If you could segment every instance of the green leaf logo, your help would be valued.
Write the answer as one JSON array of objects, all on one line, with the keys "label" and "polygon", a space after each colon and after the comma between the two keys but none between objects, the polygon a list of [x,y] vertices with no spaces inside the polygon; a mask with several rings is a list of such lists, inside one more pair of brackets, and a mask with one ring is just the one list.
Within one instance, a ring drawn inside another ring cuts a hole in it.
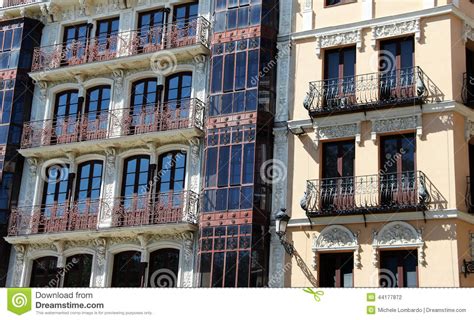
[{"label": "green leaf logo", "polygon": [[7,302],[8,310],[18,315],[21,315],[31,311],[31,305],[32,300],[31,295],[31,288],[9,288],[8,290],[7,297],[8,301]]}]

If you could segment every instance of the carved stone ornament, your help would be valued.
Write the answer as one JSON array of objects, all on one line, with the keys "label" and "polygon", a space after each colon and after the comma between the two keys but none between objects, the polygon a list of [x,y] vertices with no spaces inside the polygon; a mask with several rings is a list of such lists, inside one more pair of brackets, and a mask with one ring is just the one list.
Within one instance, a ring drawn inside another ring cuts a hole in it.
[{"label": "carved stone ornament", "polygon": [[373,256],[373,262],[374,266],[377,266],[379,261],[378,254],[378,250],[382,248],[418,248],[418,263],[422,265],[426,265],[425,256],[425,244],[422,238],[422,229],[417,230],[411,225],[405,222],[395,221],[386,224],[378,233],[374,231],[373,248],[374,251]]},{"label": "carved stone ornament", "polygon": [[346,124],[340,125],[336,125],[320,127],[316,126],[314,127],[315,137],[315,142],[316,148],[319,148],[319,140],[325,140],[341,138],[350,137],[356,137],[356,143],[361,144],[361,123],[359,122],[357,123]]},{"label": "carved stone ornament", "polygon": [[414,115],[416,116],[402,117],[398,118],[384,119],[372,120],[372,126],[371,139],[376,142],[377,135],[378,133],[397,132],[407,130],[416,130],[417,136],[421,138],[423,132],[422,129],[422,115]]},{"label": "carved stone ornament", "polygon": [[462,38],[463,38],[465,44],[468,40],[474,41],[474,26],[472,26],[466,22],[464,22],[464,27],[463,34]]},{"label": "carved stone ornament", "polygon": [[421,38],[420,18],[416,19],[403,21],[387,24],[374,26],[372,29],[372,46],[375,50],[376,46],[377,40],[380,39],[397,36],[411,34],[415,34],[416,41],[420,42]]},{"label": "carved stone ornament", "polygon": [[356,45],[360,52],[362,48],[361,31],[360,29],[358,30],[354,30],[343,32],[328,34],[320,35],[316,36],[316,53],[319,59],[320,57],[322,48],[326,48],[333,47],[350,44],[356,44]]},{"label": "carved stone ornament", "polygon": [[314,254],[313,258],[313,266],[314,270],[317,270],[318,262],[318,252],[322,251],[341,250],[355,250],[354,265],[355,268],[361,268],[361,263],[360,246],[358,241],[358,237],[359,233],[355,234],[347,228],[341,225],[333,225],[327,227],[323,229],[319,235],[313,237],[313,242],[312,249]]},{"label": "carved stone ornament", "polygon": [[115,175],[116,155],[116,150],[113,148],[107,148],[106,150],[105,148],[106,157],[106,164],[107,174],[110,178],[111,177]]}]

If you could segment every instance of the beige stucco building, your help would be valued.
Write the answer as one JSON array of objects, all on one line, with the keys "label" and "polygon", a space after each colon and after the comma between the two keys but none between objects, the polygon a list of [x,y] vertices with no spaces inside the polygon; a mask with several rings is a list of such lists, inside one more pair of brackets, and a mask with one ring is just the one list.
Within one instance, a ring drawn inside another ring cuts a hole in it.
[{"label": "beige stucco building", "polygon": [[[474,260],[474,220],[469,177],[474,169],[474,111],[474,2],[467,0],[356,0],[299,0],[282,4],[279,41],[279,49],[292,47],[280,56],[274,158],[277,163],[287,163],[288,171],[274,185],[273,212],[285,207],[291,217],[286,235],[307,267],[285,253],[277,236],[273,237],[270,257],[276,286],[369,287],[387,286],[402,287],[474,287],[474,274],[465,273],[465,263]],[[281,280],[277,271],[282,269],[289,270]]]}]

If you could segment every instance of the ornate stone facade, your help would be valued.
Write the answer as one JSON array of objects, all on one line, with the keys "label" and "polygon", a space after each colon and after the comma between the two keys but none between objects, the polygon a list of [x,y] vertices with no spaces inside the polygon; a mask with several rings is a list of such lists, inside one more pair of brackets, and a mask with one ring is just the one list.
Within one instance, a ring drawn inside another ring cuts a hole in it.
[{"label": "ornate stone facade", "polygon": [[320,57],[322,47],[323,48],[327,48],[345,45],[350,44],[356,44],[356,46],[360,51],[362,47],[361,29],[357,30],[353,30],[344,32],[329,34],[325,34],[316,36],[316,53],[319,59]]}]

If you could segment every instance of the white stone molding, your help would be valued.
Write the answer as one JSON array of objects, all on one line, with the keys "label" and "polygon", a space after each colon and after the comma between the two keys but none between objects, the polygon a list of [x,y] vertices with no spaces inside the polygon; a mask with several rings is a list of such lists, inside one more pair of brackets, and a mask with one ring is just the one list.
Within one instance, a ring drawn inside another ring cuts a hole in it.
[{"label": "white stone molding", "polygon": [[355,137],[357,142],[360,146],[361,142],[361,122],[345,124],[338,125],[326,126],[319,126],[315,125],[314,127],[315,140],[314,140],[316,148],[319,148],[320,140],[328,140],[349,137]]},{"label": "white stone molding", "polygon": [[321,55],[321,49],[326,48],[334,47],[351,44],[356,44],[357,49],[361,52],[362,46],[362,42],[361,29],[356,30],[351,30],[343,32],[317,35],[316,38],[316,54],[320,59]]},{"label": "white stone molding", "polygon": [[107,268],[106,269],[107,251],[107,238],[98,238],[94,240],[95,248],[96,252],[95,253],[95,266],[93,266],[94,270],[95,278],[93,282],[94,287],[103,287],[107,284],[105,283]]},{"label": "white stone molding", "polygon": [[382,249],[405,248],[416,248],[418,253],[418,263],[424,266],[426,264],[425,257],[425,244],[422,238],[423,229],[418,230],[408,223],[400,221],[393,221],[383,226],[379,232],[373,231],[373,265],[377,267],[379,262],[379,250]]},{"label": "white stone molding", "polygon": [[465,20],[464,24],[464,28],[462,38],[464,41],[465,44],[468,40],[474,41],[474,26],[472,26],[467,22]]},{"label": "white stone molding", "polygon": [[13,246],[15,251],[15,261],[13,273],[13,283],[12,287],[21,287],[22,281],[24,277],[25,262],[26,246],[24,245],[18,244],[20,245],[15,245]]},{"label": "white stone molding", "polygon": [[199,193],[200,173],[200,164],[201,146],[199,138],[194,138],[189,141],[190,147],[190,153],[188,158],[189,160],[189,170],[186,172],[189,172],[189,190],[194,192]]},{"label": "white stone molding", "polygon": [[354,258],[354,268],[361,269],[361,257],[360,253],[361,251],[358,239],[359,233],[354,233],[346,227],[341,225],[331,225],[324,228],[318,236],[313,235],[312,245],[313,257],[313,262],[312,266],[315,271],[317,271],[319,262],[318,256],[320,252],[328,251],[349,250],[353,250],[355,255]]},{"label": "white stone molding", "polygon": [[423,133],[422,120],[422,114],[412,116],[386,119],[378,119],[372,120],[372,124],[371,139],[375,142],[377,138],[377,134],[382,133],[397,132],[407,130],[416,130],[417,137],[421,138]]},{"label": "white stone molding", "polygon": [[313,27],[313,0],[306,0],[304,1],[303,12],[303,29],[301,30],[311,30]]},{"label": "white stone molding", "polygon": [[415,19],[402,21],[380,25],[372,26],[372,46],[375,50],[377,44],[377,40],[387,38],[399,36],[404,35],[414,34],[417,42],[421,42],[421,36],[420,17]]}]

